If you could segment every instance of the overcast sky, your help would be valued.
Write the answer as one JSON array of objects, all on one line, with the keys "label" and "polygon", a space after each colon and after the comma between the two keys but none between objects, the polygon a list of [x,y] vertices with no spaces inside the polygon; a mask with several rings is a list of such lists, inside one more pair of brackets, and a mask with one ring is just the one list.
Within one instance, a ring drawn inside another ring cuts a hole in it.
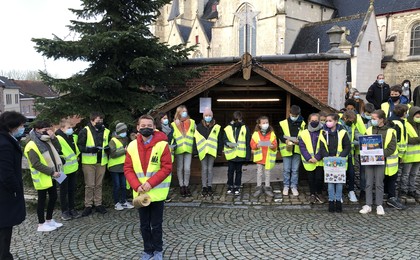
[{"label": "overcast sky", "polygon": [[0,8],[1,12],[0,19],[0,31],[1,35],[0,54],[0,71],[9,71],[13,70],[26,71],[42,70],[46,69],[51,75],[61,77],[68,77],[77,72],[84,69],[86,65],[80,62],[70,62],[63,60],[56,61],[44,59],[42,55],[36,52],[31,38],[52,38],[54,34],[61,38],[67,37],[69,40],[73,38],[66,26],[70,24],[70,20],[74,20],[77,18],[67,8],[80,8],[80,0],[0,0]]}]

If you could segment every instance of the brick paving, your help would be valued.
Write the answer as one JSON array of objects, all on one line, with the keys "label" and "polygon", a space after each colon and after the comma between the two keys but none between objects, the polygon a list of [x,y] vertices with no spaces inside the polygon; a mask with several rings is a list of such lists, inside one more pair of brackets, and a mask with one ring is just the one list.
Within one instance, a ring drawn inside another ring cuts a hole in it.
[{"label": "brick paving", "polygon": [[[378,216],[374,213],[363,215],[358,213],[362,203],[346,203],[343,213],[328,213],[326,205],[309,205],[305,198],[306,193],[303,189],[299,198],[286,198],[281,202],[275,202],[264,197],[255,201],[250,195],[253,185],[249,184],[244,187],[242,195],[238,198],[224,195],[224,185],[217,185],[216,199],[201,199],[198,193],[199,186],[194,187],[192,199],[180,199],[173,188],[174,201],[166,204],[164,220],[164,255],[166,259],[374,259],[420,259],[420,206],[413,203],[406,211],[399,211],[385,207],[386,216]],[[121,211],[110,210],[105,216],[98,213],[80,219],[64,222],[64,227],[49,233],[40,233],[36,231],[36,212],[29,210],[27,220],[21,225],[14,228],[12,251],[16,259],[138,259],[142,244],[139,228],[138,212],[134,209]],[[57,209],[54,218],[59,219]]]}]

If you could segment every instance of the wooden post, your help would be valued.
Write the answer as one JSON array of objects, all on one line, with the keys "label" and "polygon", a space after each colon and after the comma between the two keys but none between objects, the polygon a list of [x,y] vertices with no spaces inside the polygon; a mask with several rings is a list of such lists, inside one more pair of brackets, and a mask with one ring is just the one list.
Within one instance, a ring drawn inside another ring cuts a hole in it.
[{"label": "wooden post", "polygon": [[285,117],[287,118],[288,117],[290,113],[291,101],[291,94],[289,93],[287,93],[286,98],[286,113]]}]

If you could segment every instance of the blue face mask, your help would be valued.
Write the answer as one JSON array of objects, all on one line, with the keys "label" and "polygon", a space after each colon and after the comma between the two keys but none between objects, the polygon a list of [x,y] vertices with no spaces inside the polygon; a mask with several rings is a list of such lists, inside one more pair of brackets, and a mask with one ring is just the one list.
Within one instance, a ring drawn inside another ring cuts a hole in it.
[{"label": "blue face mask", "polygon": [[184,111],[184,112],[181,113],[181,117],[186,118],[188,115],[188,113]]},{"label": "blue face mask", "polygon": [[291,117],[289,118],[293,121],[295,121],[299,118],[297,117],[289,116]]},{"label": "blue face mask", "polygon": [[371,116],[369,115],[365,115],[365,118],[369,120],[371,120]]},{"label": "blue face mask", "polygon": [[378,120],[373,120],[372,118],[371,122],[372,126],[378,126],[379,123]]},{"label": "blue face mask", "polygon": [[208,116],[204,117],[205,122],[206,122],[208,123],[212,121],[212,117],[211,116]]},{"label": "blue face mask", "polygon": [[378,82],[378,84],[383,84],[384,82],[384,80],[382,79],[377,80]]},{"label": "blue face mask", "polygon": [[65,134],[69,136],[73,134],[74,132],[72,128],[68,128],[65,132]]},{"label": "blue face mask", "polygon": [[169,120],[167,119],[163,119],[162,122],[163,125],[168,125],[169,124]]},{"label": "blue face mask", "polygon": [[25,128],[23,127],[19,127],[21,128],[18,128],[16,132],[13,132],[12,135],[16,138],[18,138],[24,135],[24,132]]},{"label": "blue face mask", "polygon": [[125,132],[121,133],[118,135],[122,138],[125,138],[127,135],[127,133]]}]

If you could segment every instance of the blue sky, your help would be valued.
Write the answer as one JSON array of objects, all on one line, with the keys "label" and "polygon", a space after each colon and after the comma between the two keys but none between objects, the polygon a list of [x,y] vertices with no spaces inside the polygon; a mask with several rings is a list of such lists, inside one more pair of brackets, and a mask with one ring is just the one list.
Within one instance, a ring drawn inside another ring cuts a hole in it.
[{"label": "blue sky", "polygon": [[68,77],[77,72],[84,69],[87,66],[81,62],[70,62],[63,60],[56,61],[44,59],[41,54],[37,53],[34,48],[34,44],[30,38],[52,38],[54,34],[61,38],[73,39],[73,35],[69,35],[69,31],[65,25],[69,25],[71,20],[77,19],[67,8],[80,8],[80,0],[16,0],[8,1],[2,0],[0,3],[0,10],[2,10],[0,17],[0,29],[2,41],[0,46],[0,71],[7,71],[16,70],[23,71],[46,70],[54,76],[63,77]]}]

